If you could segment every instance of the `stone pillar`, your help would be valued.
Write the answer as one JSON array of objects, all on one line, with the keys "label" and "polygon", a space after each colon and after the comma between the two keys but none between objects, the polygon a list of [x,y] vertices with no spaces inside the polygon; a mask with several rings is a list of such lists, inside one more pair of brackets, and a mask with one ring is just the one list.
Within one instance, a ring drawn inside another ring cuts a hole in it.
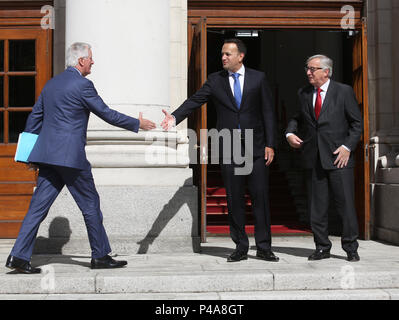
[{"label": "stone pillar", "polygon": [[372,193],[372,217],[371,221],[373,237],[379,239],[399,244],[399,218],[397,214],[399,187],[399,95],[395,89],[399,83],[399,39],[395,32],[399,26],[399,4],[397,0],[367,1],[368,31],[369,81],[369,100],[370,132],[374,163],[372,167],[372,183],[371,187]]},{"label": "stone pillar", "polygon": [[[185,14],[185,1],[179,0],[172,1],[158,0],[139,1],[125,0],[66,0],[65,44],[66,48],[74,42],[86,42],[92,45],[94,64],[89,76],[103,100],[113,109],[137,118],[140,111],[147,118],[157,123],[158,127],[152,131],[135,133],[111,126],[91,113],[89,122],[87,156],[92,165],[95,182],[100,196],[105,225],[113,250],[118,253],[136,253],[179,251],[197,251],[199,247],[197,200],[197,189],[192,184],[192,170],[188,168],[187,138],[174,131],[165,133],[159,125],[163,118],[162,109],[170,110],[170,103],[183,100],[187,85],[183,75],[188,68],[180,60],[186,59]],[[54,205],[50,214],[69,222],[71,235],[63,234],[63,228],[51,227],[52,219],[42,226],[40,233],[42,237],[56,238],[58,242],[63,242],[63,252],[88,250],[87,234],[79,210],[65,188]],[[53,234],[48,234],[48,230],[53,230]]]},{"label": "stone pillar", "polygon": [[368,40],[369,62],[369,73],[370,89],[369,100],[370,104],[371,136],[379,136],[379,142],[388,141],[399,141],[399,113],[398,96],[393,90],[398,81],[398,73],[399,69],[397,60],[398,48],[398,38],[394,32],[398,26],[398,5],[397,1],[387,0],[382,1],[368,0]]}]

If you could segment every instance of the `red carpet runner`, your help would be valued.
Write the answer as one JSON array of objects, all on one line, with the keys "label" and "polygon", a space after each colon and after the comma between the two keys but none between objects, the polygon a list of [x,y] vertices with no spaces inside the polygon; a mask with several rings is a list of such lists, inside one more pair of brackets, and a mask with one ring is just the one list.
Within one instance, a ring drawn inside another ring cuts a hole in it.
[{"label": "red carpet runner", "polygon": [[[279,171],[277,164],[272,164],[270,174],[270,179],[272,182],[270,190],[270,196],[272,231],[272,235],[307,235],[311,234],[310,228],[298,222],[298,216],[293,198],[291,195],[291,191],[284,173]],[[207,203],[207,232],[211,235],[229,235],[229,230],[227,214],[228,213],[226,196],[226,192],[223,186],[220,169],[219,165],[208,165]],[[254,220],[251,211],[251,202],[248,191],[245,196],[246,200],[246,209],[247,213],[246,218],[247,223],[246,232],[250,235],[254,233]]]},{"label": "red carpet runner", "polygon": [[[272,231],[272,235],[311,235],[311,230],[305,227],[298,225],[272,225],[271,227]],[[224,225],[214,226],[207,226],[207,231],[209,234],[222,235],[229,235],[229,226]],[[254,227],[255,226],[251,225],[246,226],[246,231],[248,235],[254,235]]]}]

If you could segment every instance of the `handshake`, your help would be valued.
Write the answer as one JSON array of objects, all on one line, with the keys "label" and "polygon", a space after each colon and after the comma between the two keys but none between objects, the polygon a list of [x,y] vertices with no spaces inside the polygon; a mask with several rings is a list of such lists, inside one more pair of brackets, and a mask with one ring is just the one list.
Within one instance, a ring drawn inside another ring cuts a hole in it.
[{"label": "handshake", "polygon": [[[174,126],[175,126],[176,122],[174,117],[166,111],[162,109],[162,111],[165,115],[165,117],[161,124],[162,128],[167,131]],[[147,131],[147,130],[151,130],[156,128],[156,124],[148,119],[144,119],[143,116],[142,111],[141,113],[140,111],[138,120],[140,121],[140,129]]]}]

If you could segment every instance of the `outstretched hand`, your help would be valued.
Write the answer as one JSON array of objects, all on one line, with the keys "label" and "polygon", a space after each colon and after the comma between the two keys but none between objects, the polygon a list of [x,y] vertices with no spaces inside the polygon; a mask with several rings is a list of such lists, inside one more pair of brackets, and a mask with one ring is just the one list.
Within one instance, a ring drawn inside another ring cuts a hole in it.
[{"label": "outstretched hand", "polygon": [[165,115],[165,117],[161,124],[162,128],[167,131],[176,125],[176,122],[174,117],[169,113],[165,110],[163,109],[162,111]]},{"label": "outstretched hand", "polygon": [[138,120],[140,121],[140,129],[145,130],[151,130],[156,128],[156,127],[155,123],[149,120],[143,118],[143,113],[141,112],[140,111]]}]

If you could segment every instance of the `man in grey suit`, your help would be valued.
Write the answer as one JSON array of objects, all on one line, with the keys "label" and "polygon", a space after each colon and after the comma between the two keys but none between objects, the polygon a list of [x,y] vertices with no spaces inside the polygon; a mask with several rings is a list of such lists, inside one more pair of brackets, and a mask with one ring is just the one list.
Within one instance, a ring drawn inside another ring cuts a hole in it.
[{"label": "man in grey suit", "polygon": [[87,159],[85,151],[87,127],[90,113],[92,112],[108,123],[137,133],[139,129],[148,130],[155,129],[155,124],[143,118],[141,112],[138,120],[111,109],[105,104],[98,94],[92,82],[85,77],[91,73],[91,68],[94,63],[90,45],[83,43],[76,43],[71,45],[67,52],[67,68],[64,72],[48,81],[27,120],[25,131],[31,133],[39,135],[36,143],[28,159],[29,162],[38,165],[39,169],[37,185],[28,210],[11,253],[6,262],[6,267],[28,274],[40,273],[40,269],[31,266],[30,261],[36,237],[40,224],[45,218],[51,206],[62,189],[66,185],[83,214],[87,230],[92,253],[91,268],[115,268],[125,266],[127,261],[116,261],[108,255],[111,251],[107,235],[103,225],[103,220],[99,197],[95,187],[90,164]]},{"label": "man in grey suit", "polygon": [[341,242],[344,250],[347,254],[348,261],[356,261],[360,260],[357,250],[358,226],[354,201],[354,150],[361,137],[363,127],[362,122],[362,116],[353,90],[350,86],[331,80],[333,68],[333,61],[325,55],[314,55],[307,60],[305,69],[310,85],[300,89],[298,93],[299,105],[299,110],[289,122],[286,132],[287,140],[292,147],[301,151],[304,166],[307,170],[307,180],[310,187],[309,202],[311,225],[317,250],[310,256],[308,260],[318,260],[330,257],[331,242],[328,238],[328,215],[329,197],[332,196],[338,212],[342,216],[343,228]]}]

